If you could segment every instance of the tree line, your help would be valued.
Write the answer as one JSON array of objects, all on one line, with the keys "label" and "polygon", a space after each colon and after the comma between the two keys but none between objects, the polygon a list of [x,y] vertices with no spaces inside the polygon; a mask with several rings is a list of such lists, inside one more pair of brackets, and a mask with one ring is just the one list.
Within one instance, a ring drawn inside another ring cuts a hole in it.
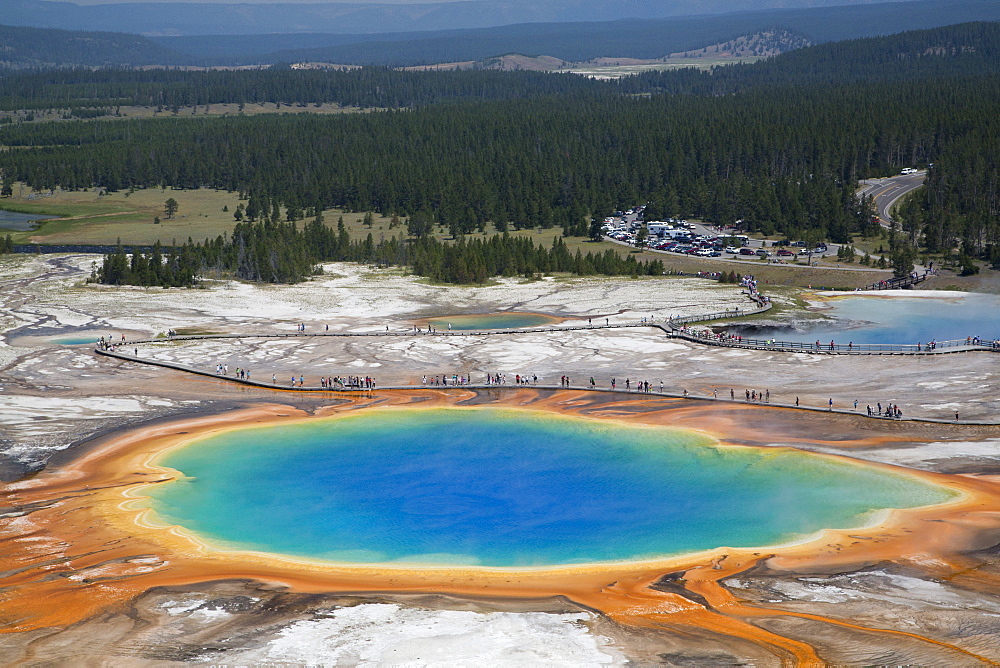
[{"label": "tree line", "polygon": [[715,96],[765,87],[841,85],[858,81],[886,81],[978,75],[1000,72],[1000,23],[976,22],[878,37],[843,41],[795,50],[757,63],[727,65],[706,70],[694,69],[650,71],[612,81],[599,81],[575,75],[525,71],[402,71],[385,67],[360,67],[337,70],[291,70],[286,67],[207,71],[72,68],[15,73],[0,78],[0,110],[65,108],[77,118],[122,106],[144,106],[168,110],[225,103],[268,103],[305,106],[326,103],[367,108],[407,108],[461,99],[496,100],[580,93],[585,91],[637,95],[661,93]]},{"label": "tree line", "polygon": [[[867,174],[895,170],[895,165],[928,161],[951,139],[938,129],[996,109],[1000,95],[977,81],[887,87],[802,90],[786,97],[750,93],[717,99],[697,97],[632,99],[619,96],[569,95],[513,101],[459,102],[400,112],[334,116],[303,115],[59,122],[0,128],[0,143],[25,148],[0,154],[0,166],[15,179],[39,189],[103,187],[112,190],[149,187],[218,188],[295,212],[336,208],[423,217],[460,235],[487,228],[562,228],[565,234],[586,236],[590,217],[609,213],[622,205],[650,201],[657,216],[681,215],[729,224],[741,218],[750,230],[766,232],[813,229],[838,242],[867,224],[853,197],[854,181]],[[911,108],[910,101],[919,96],[929,104]],[[969,105],[951,104],[957,96]]]},{"label": "tree line", "polygon": [[599,81],[581,76],[528,71],[508,72],[481,70],[457,71],[402,71],[385,67],[360,67],[335,70],[293,70],[283,67],[237,70],[192,71],[163,69],[93,68],[55,69],[15,73],[0,78],[0,110],[65,108],[77,118],[122,106],[155,107],[168,110],[225,103],[268,103],[305,106],[326,103],[367,108],[406,108],[462,99],[510,99],[597,91],[633,95],[663,93],[714,96],[764,87],[839,85],[859,81],[883,82],[919,78],[942,78],[1000,72],[1000,23],[975,22],[879,37],[843,41],[795,50],[760,62],[701,69],[650,71],[612,81]]},{"label": "tree line", "polygon": [[321,214],[300,228],[295,224],[266,220],[238,223],[231,234],[200,242],[189,240],[180,246],[165,248],[158,242],[148,252],[128,251],[121,243],[93,269],[92,280],[103,284],[175,287],[193,286],[204,275],[229,276],[251,281],[277,283],[296,283],[320,272],[319,262],[349,261],[387,266],[408,266],[416,274],[438,282],[459,284],[482,283],[493,277],[533,276],[555,272],[580,275],[639,276],[658,276],[666,273],[660,260],[638,261],[631,255],[624,257],[610,249],[603,252],[571,253],[562,238],[556,236],[550,248],[535,244],[532,239],[497,233],[487,238],[459,239],[455,244],[447,244],[429,236],[407,239],[396,236],[376,242],[370,232],[364,240],[352,240],[341,219],[335,230],[324,224]]},{"label": "tree line", "polygon": [[334,103],[343,106],[370,108],[407,108],[461,99],[496,100],[555,95],[592,90],[611,89],[612,85],[575,75],[525,71],[517,72],[483,71],[403,71],[382,67],[369,67],[338,70],[293,70],[285,68],[201,71],[73,68],[17,73],[0,78],[0,110],[67,108],[79,117],[87,108],[104,109],[126,106],[153,107],[166,110],[225,103],[243,104],[264,103],[306,106],[313,104]]},{"label": "tree line", "polygon": [[727,95],[762,88],[787,89],[794,86],[836,86],[864,82],[892,82],[908,80],[941,79],[1000,73],[1000,22],[972,22],[885,36],[841,41],[799,49],[757,62],[718,66],[709,70],[689,69],[649,71],[621,79],[617,85],[624,94],[675,94],[709,96]]},{"label": "tree line", "polygon": [[[646,75],[616,85],[534,73],[395,72],[375,69],[336,73],[204,73],[223,90],[253,83],[323,86],[341,81],[376,94],[389,83],[439,102],[379,113],[329,116],[308,115],[55,122],[0,126],[0,144],[18,148],[0,153],[2,182],[24,181],[36,189],[70,188],[212,187],[240,193],[248,202],[245,212],[249,223],[283,210],[289,223],[330,208],[407,216],[414,237],[438,224],[457,238],[488,229],[553,228],[568,236],[587,236],[591,221],[627,204],[648,203],[647,218],[692,217],[724,224],[740,221],[749,231],[850,243],[853,235],[881,234],[869,207],[854,198],[857,179],[933,163],[923,201],[907,218],[909,239],[933,252],[960,247],[972,257],[992,258],[998,243],[996,136],[1000,136],[1000,33],[995,25],[971,24],[843,45],[824,45],[781,56],[794,65],[782,72],[771,62],[707,73],[683,72]],[[190,73],[94,73],[99,85],[160,81],[183,82]],[[45,95],[44,75],[55,88],[87,73],[36,74],[34,94]],[[508,93],[475,94],[495,84]],[[696,82],[683,90],[661,82]]]}]

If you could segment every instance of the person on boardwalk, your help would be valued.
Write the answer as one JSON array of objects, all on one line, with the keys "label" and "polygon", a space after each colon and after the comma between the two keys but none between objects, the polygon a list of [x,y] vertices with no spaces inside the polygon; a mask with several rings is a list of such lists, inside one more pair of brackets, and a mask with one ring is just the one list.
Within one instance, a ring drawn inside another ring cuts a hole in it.
[{"label": "person on boardwalk", "polygon": [[828,410],[832,411],[833,403],[832,397],[831,399],[830,397],[828,404],[829,407]]}]

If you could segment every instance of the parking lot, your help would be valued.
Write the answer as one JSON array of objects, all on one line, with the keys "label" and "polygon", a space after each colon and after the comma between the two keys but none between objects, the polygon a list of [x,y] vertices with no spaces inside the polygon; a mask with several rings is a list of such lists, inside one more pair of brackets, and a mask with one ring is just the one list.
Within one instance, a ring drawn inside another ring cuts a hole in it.
[{"label": "parking lot", "polygon": [[793,262],[805,259],[811,262],[815,256],[823,257],[838,250],[838,246],[819,243],[809,248],[803,241],[790,241],[787,245],[778,247],[762,239],[753,239],[734,228],[721,230],[715,227],[682,219],[669,218],[665,221],[642,221],[643,207],[636,207],[605,219],[602,229],[605,235],[611,240],[632,246],[640,245],[650,250],[710,258],[721,258],[734,260],[757,261],[764,259],[778,263]]}]

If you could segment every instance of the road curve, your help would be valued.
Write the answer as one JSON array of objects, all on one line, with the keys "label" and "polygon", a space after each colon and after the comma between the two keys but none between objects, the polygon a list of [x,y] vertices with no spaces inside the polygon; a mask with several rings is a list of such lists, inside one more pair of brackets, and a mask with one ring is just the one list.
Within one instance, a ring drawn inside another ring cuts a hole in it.
[{"label": "road curve", "polygon": [[913,174],[877,179],[867,179],[859,182],[859,190],[857,194],[859,197],[873,195],[877,214],[884,223],[890,223],[894,222],[890,214],[891,209],[898,199],[919,187],[923,185],[927,174],[926,169]]}]

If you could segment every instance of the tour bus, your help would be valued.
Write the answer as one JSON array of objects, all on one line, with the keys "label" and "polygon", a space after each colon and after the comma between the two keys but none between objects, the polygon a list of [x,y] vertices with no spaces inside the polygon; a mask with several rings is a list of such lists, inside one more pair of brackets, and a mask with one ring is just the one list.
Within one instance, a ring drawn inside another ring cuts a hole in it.
[{"label": "tour bus", "polygon": [[664,236],[668,235],[669,232],[674,230],[674,226],[668,223],[659,221],[652,221],[647,224],[647,230],[650,235]]}]

